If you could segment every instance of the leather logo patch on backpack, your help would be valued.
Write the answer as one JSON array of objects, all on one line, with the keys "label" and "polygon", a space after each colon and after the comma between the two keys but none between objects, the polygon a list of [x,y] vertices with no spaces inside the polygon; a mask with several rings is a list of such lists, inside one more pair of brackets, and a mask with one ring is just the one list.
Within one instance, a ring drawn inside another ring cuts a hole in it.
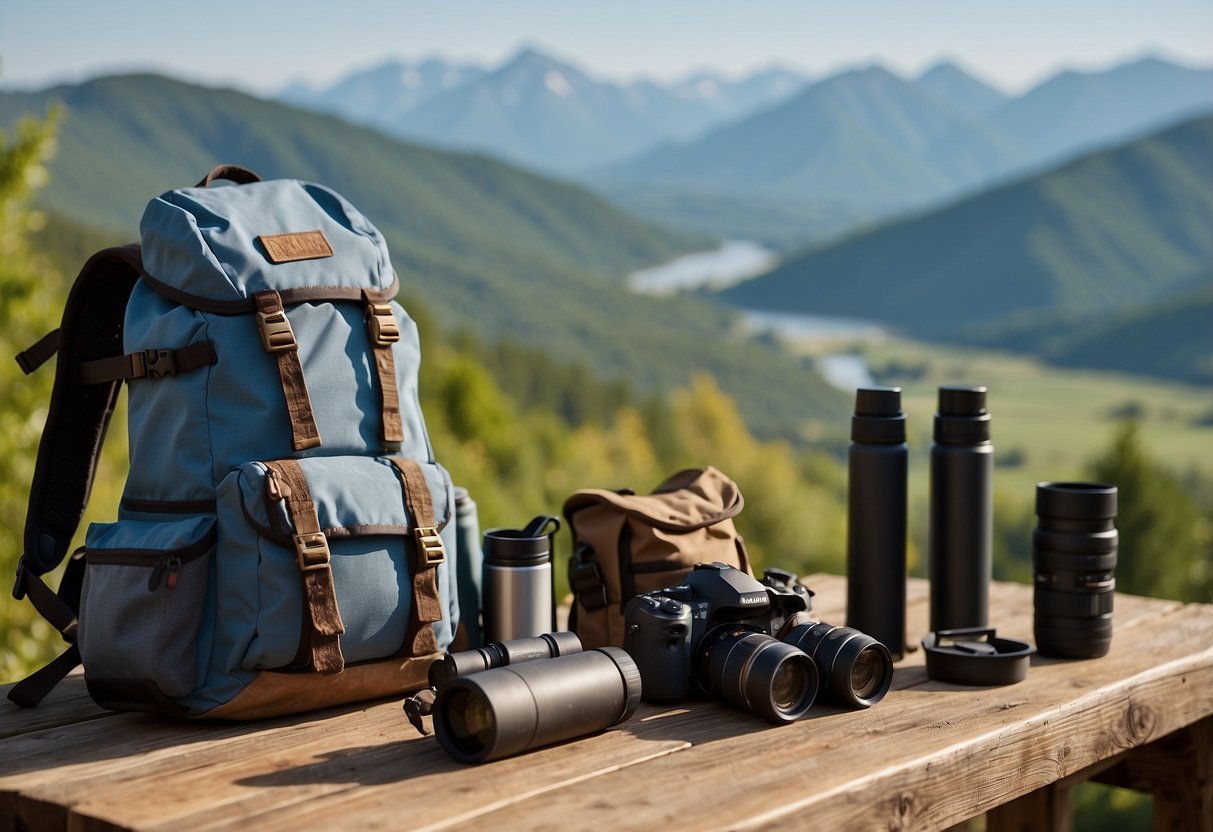
[{"label": "leather logo patch on backpack", "polygon": [[295,261],[324,258],[333,256],[332,248],[320,230],[312,230],[272,235],[261,235],[257,238],[264,247],[271,261],[276,264]]}]

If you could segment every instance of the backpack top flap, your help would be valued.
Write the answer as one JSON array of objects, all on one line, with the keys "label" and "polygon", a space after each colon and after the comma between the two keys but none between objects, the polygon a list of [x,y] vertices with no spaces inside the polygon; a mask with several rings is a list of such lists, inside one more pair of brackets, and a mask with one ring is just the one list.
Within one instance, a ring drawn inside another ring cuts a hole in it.
[{"label": "backpack top flap", "polygon": [[570,495],[564,506],[565,516],[572,522],[572,514],[578,510],[594,504],[608,504],[654,527],[676,533],[684,533],[707,527],[733,517],[741,511],[744,505],[742,494],[734,482],[716,468],[709,466],[702,469],[688,469],[677,473],[668,478],[655,489],[652,495],[637,495],[627,492],[621,493],[603,489],[585,489]]},{"label": "backpack top flap", "polygon": [[239,313],[253,310],[255,293],[271,290],[282,292],[284,301],[360,299],[365,291],[371,301],[384,302],[393,298],[398,287],[383,236],[356,208],[335,192],[319,185],[291,179],[214,187],[197,187],[172,190],[150,201],[141,222],[145,279],[161,294],[192,307],[220,313]]}]

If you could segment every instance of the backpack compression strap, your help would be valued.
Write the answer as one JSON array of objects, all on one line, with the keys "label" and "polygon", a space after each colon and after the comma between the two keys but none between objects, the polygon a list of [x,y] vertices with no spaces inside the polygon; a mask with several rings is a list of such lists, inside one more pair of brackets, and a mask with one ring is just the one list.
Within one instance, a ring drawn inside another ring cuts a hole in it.
[{"label": "backpack compression strap", "polygon": [[264,463],[270,472],[268,484],[271,498],[284,500],[295,532],[293,542],[302,579],[311,666],[317,672],[323,674],[339,673],[345,668],[339,638],[346,631],[338,606],[330,563],[331,555],[327,539],[322,530],[306,477],[297,459],[281,459]]},{"label": "backpack compression strap", "polygon": [[412,519],[415,548],[415,562],[412,569],[413,585],[413,611],[404,650],[407,655],[419,657],[439,652],[435,635],[430,624],[442,620],[442,608],[437,582],[437,565],[445,561],[445,548],[437,530],[429,487],[419,465],[413,460],[401,457],[388,457],[401,479],[404,502]]},{"label": "backpack compression strap", "polygon": [[[58,351],[56,375],[36,462],[24,532],[24,552],[19,561],[13,594],[15,598],[26,597],[69,643],[74,642],[83,561],[73,560],[57,592],[51,590],[40,577],[57,566],[64,558],[84,512],[96,473],[96,463],[122,383],[82,384],[79,369],[84,362],[110,358],[121,354],[123,320],[130,293],[141,272],[140,248],[135,244],[99,251],[86,262],[69,293],[57,341]],[[10,691],[10,698],[23,705],[35,705],[79,660],[74,645],[59,659]],[[40,358],[49,358],[49,345]]]}]

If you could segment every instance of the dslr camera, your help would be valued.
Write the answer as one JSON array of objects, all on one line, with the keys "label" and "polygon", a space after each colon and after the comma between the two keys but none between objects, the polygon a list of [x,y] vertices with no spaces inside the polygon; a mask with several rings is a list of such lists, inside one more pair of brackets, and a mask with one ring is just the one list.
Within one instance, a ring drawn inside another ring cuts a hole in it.
[{"label": "dslr camera", "polygon": [[640,670],[644,699],[654,702],[677,702],[694,693],[719,698],[735,708],[753,712],[776,724],[791,722],[803,715],[816,699],[820,679],[826,679],[832,697],[845,704],[866,708],[883,697],[893,679],[890,651],[873,639],[850,628],[837,628],[814,620],[810,614],[812,593],[785,570],[767,569],[761,583],[742,571],[722,563],[698,564],[680,585],[634,597],[626,606],[624,647]]}]

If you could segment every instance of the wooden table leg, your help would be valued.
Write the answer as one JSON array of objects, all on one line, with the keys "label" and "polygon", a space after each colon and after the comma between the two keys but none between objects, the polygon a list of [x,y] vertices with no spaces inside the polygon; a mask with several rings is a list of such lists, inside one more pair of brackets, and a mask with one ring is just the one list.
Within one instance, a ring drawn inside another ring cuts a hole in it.
[{"label": "wooden table leg", "polygon": [[986,831],[991,832],[1069,832],[1072,816],[1069,785],[1054,784],[1034,791],[987,813],[986,818]]},{"label": "wooden table leg", "polygon": [[1130,751],[1122,762],[1092,778],[1099,782],[1150,793],[1153,797],[1154,829],[1158,832],[1213,832],[1213,716],[1202,720],[1152,743]]}]

